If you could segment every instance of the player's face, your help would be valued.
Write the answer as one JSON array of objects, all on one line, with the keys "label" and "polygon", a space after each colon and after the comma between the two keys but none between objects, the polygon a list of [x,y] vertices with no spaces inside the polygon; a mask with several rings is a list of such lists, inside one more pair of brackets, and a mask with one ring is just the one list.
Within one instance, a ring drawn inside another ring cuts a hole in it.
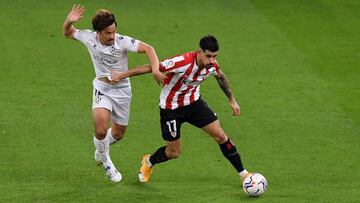
[{"label": "player's face", "polygon": [[214,66],[216,62],[216,58],[218,53],[216,50],[216,52],[212,52],[208,50],[203,51],[201,48],[200,48],[198,56],[198,61],[197,61],[200,68],[210,68]]},{"label": "player's face", "polygon": [[114,44],[115,35],[116,31],[116,27],[115,23],[105,28],[99,32],[98,33],[99,39],[101,44],[110,46]]}]

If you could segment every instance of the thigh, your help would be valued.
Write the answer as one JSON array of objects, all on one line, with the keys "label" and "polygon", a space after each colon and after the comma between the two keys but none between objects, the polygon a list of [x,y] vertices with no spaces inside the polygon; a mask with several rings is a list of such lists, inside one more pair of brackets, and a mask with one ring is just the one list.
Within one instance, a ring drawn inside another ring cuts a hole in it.
[{"label": "thigh", "polygon": [[109,94],[109,96],[111,99],[113,109],[112,110],[112,116],[113,122],[114,122],[122,126],[127,126],[129,121],[130,110],[131,100],[131,87],[124,87],[122,88],[112,89]]},{"label": "thigh", "polygon": [[227,141],[227,136],[221,127],[219,120],[217,120],[213,122],[203,127],[202,126],[202,131],[203,130],[208,134],[219,144],[221,144]]},{"label": "thigh", "polygon": [[93,91],[93,98],[92,107],[93,111],[95,109],[101,108],[106,109],[111,112],[112,110],[112,105],[111,98],[104,94],[98,90],[94,88]]},{"label": "thigh", "polygon": [[216,113],[209,108],[205,101],[204,102],[201,98],[198,100],[193,104],[189,106],[190,114],[188,114],[187,122],[199,128],[202,128],[207,125],[217,120],[217,118]]},{"label": "thigh", "polygon": [[112,114],[111,113],[113,122],[121,126],[127,126],[129,121],[130,111],[131,98],[112,98],[113,105],[111,106],[113,107]]},{"label": "thigh", "polygon": [[164,109],[160,109],[160,120],[162,135],[163,139],[167,141],[174,141],[179,139],[181,135],[180,131],[181,125],[183,122],[181,111],[170,110]]},{"label": "thigh", "polygon": [[96,131],[102,131],[108,127],[108,123],[110,118],[112,108],[112,104],[108,96],[105,95],[96,89],[94,87],[93,92],[92,112],[92,114]]}]

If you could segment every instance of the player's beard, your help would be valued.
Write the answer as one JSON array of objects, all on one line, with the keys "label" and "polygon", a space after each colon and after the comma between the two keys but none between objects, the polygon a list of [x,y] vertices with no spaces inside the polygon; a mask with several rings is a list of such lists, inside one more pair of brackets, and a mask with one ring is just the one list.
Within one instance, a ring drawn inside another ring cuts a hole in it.
[{"label": "player's beard", "polygon": [[208,69],[214,66],[216,64],[209,63],[211,64],[209,64],[204,67]]},{"label": "player's beard", "polygon": [[109,39],[106,43],[106,45],[110,46],[113,45],[114,45],[114,39],[110,40]]}]

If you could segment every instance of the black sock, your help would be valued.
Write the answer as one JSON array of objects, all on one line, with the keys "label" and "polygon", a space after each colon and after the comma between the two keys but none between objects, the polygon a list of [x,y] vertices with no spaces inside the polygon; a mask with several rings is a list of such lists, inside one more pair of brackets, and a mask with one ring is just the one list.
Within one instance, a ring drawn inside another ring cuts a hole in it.
[{"label": "black sock", "polygon": [[244,169],[239,153],[238,153],[236,148],[234,144],[228,139],[225,143],[221,144],[219,144],[221,150],[223,154],[231,163],[238,172],[240,172],[244,170]]},{"label": "black sock", "polygon": [[150,156],[149,160],[152,165],[154,165],[160,163],[165,162],[169,160],[167,156],[166,157],[165,149],[166,151],[166,146],[162,146],[164,147],[159,148],[154,154]]}]

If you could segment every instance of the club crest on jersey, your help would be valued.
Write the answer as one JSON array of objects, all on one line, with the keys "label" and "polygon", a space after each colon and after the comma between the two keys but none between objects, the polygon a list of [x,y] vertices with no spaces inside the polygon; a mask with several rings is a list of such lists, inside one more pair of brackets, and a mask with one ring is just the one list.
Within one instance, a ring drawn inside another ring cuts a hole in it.
[{"label": "club crest on jersey", "polygon": [[171,136],[175,138],[177,134],[176,130],[175,132],[170,132]]}]

